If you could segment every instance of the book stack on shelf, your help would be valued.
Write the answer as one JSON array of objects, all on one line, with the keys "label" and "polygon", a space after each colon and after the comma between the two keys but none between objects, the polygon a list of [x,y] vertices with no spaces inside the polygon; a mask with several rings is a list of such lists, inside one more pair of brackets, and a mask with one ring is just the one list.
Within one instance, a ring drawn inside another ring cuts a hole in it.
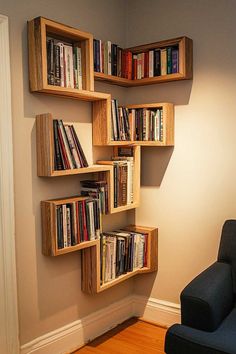
[{"label": "book stack on shelf", "polygon": [[112,140],[117,141],[127,141],[131,140],[130,124],[129,119],[129,112],[127,108],[123,107],[118,107],[118,102],[116,99],[112,99],[111,102],[111,112]]},{"label": "book stack on shelf", "polygon": [[102,233],[101,238],[101,245],[100,247],[101,251],[100,256],[101,278],[101,285],[102,285],[117,278],[122,275],[147,266],[147,239],[148,235],[145,233],[130,232],[122,230],[118,230],[118,231]]},{"label": "book stack on shelf", "polygon": [[84,180],[80,182],[81,184],[81,195],[84,196],[88,196],[91,198],[95,198],[99,200],[99,203],[101,214],[107,214],[109,210],[108,201],[108,186],[107,181],[88,180]]},{"label": "book stack on shelf", "polygon": [[48,84],[58,86],[70,88],[82,89],[82,55],[81,48],[70,43],[64,42],[47,36],[47,72]]},{"label": "book stack on shelf", "polygon": [[111,195],[110,199],[111,203],[110,212],[115,212],[115,209],[119,209],[122,211],[124,207],[130,208],[134,204],[138,203],[139,195],[138,191],[140,182],[140,176],[136,174],[139,170],[140,159],[140,151],[136,146],[135,148],[128,146],[130,147],[124,147],[114,148],[114,154],[111,161],[98,161],[99,164],[108,165],[112,167],[111,180],[111,187],[110,191]]},{"label": "book stack on shelf", "polygon": [[130,109],[126,107],[118,107],[118,102],[116,99],[112,99],[111,122],[111,128],[112,126],[111,139],[113,141],[158,141],[163,142],[163,108],[162,106],[154,108],[134,108]]},{"label": "book stack on shelf", "polygon": [[152,48],[138,53],[134,53],[130,50],[125,50],[110,41],[103,42],[100,40],[94,39],[94,71],[104,73],[104,74],[116,76],[132,80],[147,78],[151,78],[157,76],[162,76],[170,74],[175,74],[179,72],[179,48],[178,44],[168,46],[159,48]]},{"label": "book stack on shelf", "polygon": [[55,170],[77,169],[80,168],[88,167],[88,163],[82,148],[75,130],[73,125],[63,124],[63,120],[57,120],[53,120],[54,144],[54,152]]},{"label": "book stack on shelf", "polygon": [[56,206],[56,210],[57,236],[57,245],[58,249],[74,246],[81,243],[81,242],[90,241],[100,238],[100,218],[101,220],[100,204],[98,199],[87,199],[85,198],[80,200]]},{"label": "book stack on shelf", "polygon": [[146,109],[148,108],[132,109],[129,110],[129,115],[131,130],[131,140],[136,141],[158,141],[163,142],[163,106],[158,108],[154,108]]}]

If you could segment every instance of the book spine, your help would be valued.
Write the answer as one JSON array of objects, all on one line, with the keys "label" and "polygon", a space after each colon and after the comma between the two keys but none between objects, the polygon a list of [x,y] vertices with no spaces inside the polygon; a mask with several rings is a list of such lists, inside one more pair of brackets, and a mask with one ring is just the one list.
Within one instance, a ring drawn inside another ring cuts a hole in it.
[{"label": "book spine", "polygon": [[155,49],[154,52],[154,76],[160,76],[161,74],[161,62],[160,53],[160,49]]},{"label": "book spine", "polygon": [[172,47],[168,47],[166,48],[167,54],[167,74],[171,74],[172,72]]},{"label": "book spine", "polygon": [[166,75],[167,73],[167,48],[162,48],[161,51],[161,75]]},{"label": "book spine", "polygon": [[74,77],[73,58],[73,51],[72,46],[66,45],[64,45],[64,49],[65,65],[65,81],[66,85],[65,86],[69,88],[74,88]]},{"label": "book spine", "polygon": [[72,169],[76,166],[75,165],[74,159],[70,150],[69,144],[65,130],[64,124],[63,124],[62,120],[58,120],[58,125],[60,130],[64,145],[66,153],[69,163],[70,169]]},{"label": "book spine", "polygon": [[179,71],[179,52],[178,48],[173,48],[172,51],[172,73],[178,73]]},{"label": "book spine", "polygon": [[153,77],[154,75],[154,50],[150,50],[149,53],[149,68],[148,77]]},{"label": "book spine", "polygon": [[53,120],[53,124],[54,142],[54,166],[55,170],[62,170],[64,169],[63,162],[61,154],[59,145],[58,130],[58,122],[57,120]]},{"label": "book spine", "polygon": [[60,47],[56,44],[54,44],[54,84],[57,86],[61,86],[61,82],[60,67]]},{"label": "book spine", "polygon": [[64,43],[60,42],[57,43],[57,44],[59,47],[60,52],[59,50],[60,55],[59,53],[60,67],[60,85],[61,87],[65,87],[65,72],[64,55]]},{"label": "book spine", "polygon": [[75,168],[80,168],[81,166],[78,154],[76,149],[75,144],[71,131],[70,126],[66,125],[64,125],[67,138],[69,145],[70,151],[73,156],[73,162],[75,166]]},{"label": "book spine", "polygon": [[55,82],[54,77],[54,40],[52,39],[47,39],[47,70],[48,84],[50,85],[54,85]]}]

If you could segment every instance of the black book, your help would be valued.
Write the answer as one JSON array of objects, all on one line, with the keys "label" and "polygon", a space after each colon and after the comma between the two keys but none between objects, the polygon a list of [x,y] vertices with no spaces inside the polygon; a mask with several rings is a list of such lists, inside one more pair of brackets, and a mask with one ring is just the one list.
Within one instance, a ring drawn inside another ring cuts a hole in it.
[{"label": "black book", "polygon": [[54,140],[54,166],[55,170],[64,170],[65,168],[64,162],[62,156],[61,151],[58,134],[58,122],[57,120],[53,120],[53,124]]},{"label": "black book", "polygon": [[63,222],[62,217],[63,219],[62,212],[62,208],[61,206],[57,206],[56,210],[57,220],[57,245],[58,249],[60,249],[64,248],[63,231]]},{"label": "black book", "polygon": [[56,43],[54,46],[54,83],[56,86],[60,86],[61,84],[60,64],[60,48]]},{"label": "black book", "polygon": [[52,39],[48,39],[47,42],[47,69],[48,83],[49,85],[53,85],[55,84],[54,75],[54,40]]},{"label": "black book", "polygon": [[79,201],[78,204],[78,208],[79,226],[80,242],[83,242],[84,240],[84,233],[83,216],[83,210],[82,201]]},{"label": "black book", "polygon": [[115,44],[111,44],[111,63],[112,75],[118,76],[117,75],[117,45]]},{"label": "black book", "polygon": [[154,52],[154,76],[160,76],[161,74],[161,64],[160,49],[155,49]]}]

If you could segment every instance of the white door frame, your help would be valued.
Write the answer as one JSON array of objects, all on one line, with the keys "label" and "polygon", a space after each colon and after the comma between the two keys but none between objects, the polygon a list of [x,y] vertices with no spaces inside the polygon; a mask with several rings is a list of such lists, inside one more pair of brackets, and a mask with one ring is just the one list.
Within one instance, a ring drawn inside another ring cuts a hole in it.
[{"label": "white door frame", "polygon": [[0,351],[5,354],[15,354],[19,353],[18,325],[17,300],[16,271],[15,254],[15,236],[14,213],[14,199],[13,176],[13,157],[12,134],[11,88],[10,67],[9,44],[9,39],[8,18],[0,14]]}]

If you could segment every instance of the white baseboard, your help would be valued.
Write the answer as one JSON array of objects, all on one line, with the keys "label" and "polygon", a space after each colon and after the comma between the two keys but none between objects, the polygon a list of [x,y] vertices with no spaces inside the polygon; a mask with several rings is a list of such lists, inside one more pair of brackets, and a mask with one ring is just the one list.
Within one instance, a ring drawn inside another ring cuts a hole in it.
[{"label": "white baseboard", "polygon": [[107,307],[78,320],[35,339],[21,347],[21,354],[62,354],[69,353],[76,349],[121,323],[127,319],[133,317],[141,317],[145,320],[158,323],[165,326],[169,326],[173,323],[179,322],[180,316],[180,310],[179,305],[160,300],[134,295],[135,296],[130,296]]},{"label": "white baseboard", "polygon": [[153,298],[146,298],[148,297],[134,295],[133,299],[134,303],[134,312],[137,317],[142,317],[144,320],[157,323],[157,324],[168,327],[175,323],[180,323],[180,306],[181,305]]}]

